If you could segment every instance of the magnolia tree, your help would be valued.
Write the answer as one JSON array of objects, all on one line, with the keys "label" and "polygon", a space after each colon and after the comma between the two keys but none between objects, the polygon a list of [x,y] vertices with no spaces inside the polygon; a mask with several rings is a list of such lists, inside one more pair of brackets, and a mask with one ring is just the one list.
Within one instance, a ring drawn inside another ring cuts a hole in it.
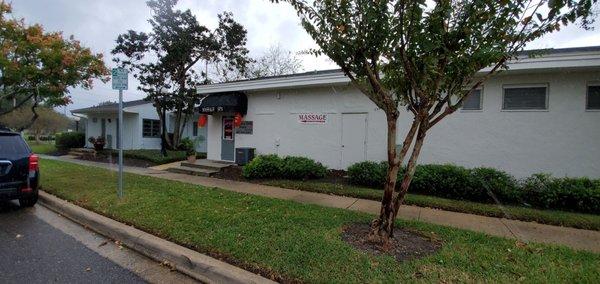
[{"label": "magnolia tree", "polygon": [[[212,30],[200,24],[190,10],[181,11],[176,9],[177,0],[151,0],[146,2],[152,11],[152,16],[149,20],[151,32],[139,32],[131,30],[118,36],[115,47],[111,52],[115,56],[114,61],[122,67],[131,71],[140,82],[139,89],[147,94],[147,100],[153,103],[161,120],[163,144],[175,149],[179,146],[184,127],[194,111],[194,107],[199,97],[195,90],[198,85],[211,82],[208,70],[204,66],[210,65],[220,77],[226,77],[230,74],[244,73],[246,66],[250,61],[246,47],[247,33],[243,26],[234,21],[231,13],[224,13],[219,16],[218,28]],[[167,135],[166,113],[174,112],[173,137]]]},{"label": "magnolia tree", "polygon": [[[393,234],[394,220],[409,188],[422,147],[429,130],[458,109],[470,93],[493,75],[507,68],[507,61],[516,58],[525,45],[547,34],[557,31],[563,26],[577,22],[584,28],[588,28],[592,21],[592,7],[597,0],[540,0],[440,0],[436,1],[368,0],[271,0],[275,2],[289,2],[297,12],[305,29],[320,47],[314,54],[325,54],[338,64],[354,85],[386,114],[387,122],[387,155],[388,169],[379,217],[372,222],[369,239],[386,245]],[[403,140],[397,141],[397,124],[401,109],[406,109],[413,116]],[[402,165],[406,165],[398,185],[397,178]]]}]

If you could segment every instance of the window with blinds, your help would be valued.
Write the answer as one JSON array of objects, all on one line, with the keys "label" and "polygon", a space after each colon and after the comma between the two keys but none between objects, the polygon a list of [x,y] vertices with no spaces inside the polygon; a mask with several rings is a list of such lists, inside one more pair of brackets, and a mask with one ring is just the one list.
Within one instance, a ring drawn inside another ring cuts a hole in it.
[{"label": "window with blinds", "polygon": [[600,84],[596,84],[594,85],[588,85],[587,90],[586,109],[589,110],[600,110]]},{"label": "window with blinds", "polygon": [[482,110],[482,89],[478,89],[471,91],[471,93],[463,102],[462,109],[465,110]]},{"label": "window with blinds", "polygon": [[148,138],[155,138],[160,137],[160,120],[144,119],[143,120],[143,137]]},{"label": "window with blinds", "polygon": [[525,85],[521,86],[515,85],[503,87],[503,110],[546,110],[548,106],[547,101],[547,93],[548,89],[547,85]]}]

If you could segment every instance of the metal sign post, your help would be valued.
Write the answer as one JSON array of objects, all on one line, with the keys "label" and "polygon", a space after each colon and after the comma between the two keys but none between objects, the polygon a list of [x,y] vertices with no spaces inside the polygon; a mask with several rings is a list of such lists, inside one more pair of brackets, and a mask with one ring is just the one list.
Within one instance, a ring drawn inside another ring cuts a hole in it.
[{"label": "metal sign post", "polygon": [[122,198],[124,194],[123,189],[123,126],[123,90],[128,90],[128,73],[126,69],[120,68],[112,68],[112,88],[119,91],[119,99],[118,122],[118,142],[117,140],[119,154],[118,157],[119,168],[118,179],[118,189],[117,193],[119,198]]}]

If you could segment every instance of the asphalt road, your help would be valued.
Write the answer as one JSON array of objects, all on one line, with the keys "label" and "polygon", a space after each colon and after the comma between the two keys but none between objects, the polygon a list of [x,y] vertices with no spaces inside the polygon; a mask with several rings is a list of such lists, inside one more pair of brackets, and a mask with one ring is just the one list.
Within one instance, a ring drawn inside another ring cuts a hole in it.
[{"label": "asphalt road", "polygon": [[90,231],[67,219],[39,205],[32,208],[19,208],[16,202],[0,202],[0,283],[160,283],[196,283],[193,279],[163,266],[116,243]]}]

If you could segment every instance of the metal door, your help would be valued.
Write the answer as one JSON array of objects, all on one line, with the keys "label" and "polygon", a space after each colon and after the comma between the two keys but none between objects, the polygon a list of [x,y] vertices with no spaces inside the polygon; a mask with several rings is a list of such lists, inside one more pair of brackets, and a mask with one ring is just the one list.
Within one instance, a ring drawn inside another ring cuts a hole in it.
[{"label": "metal door", "polygon": [[367,113],[342,113],[342,167],[345,168],[355,163],[365,161],[367,158],[366,152],[367,146]]}]

